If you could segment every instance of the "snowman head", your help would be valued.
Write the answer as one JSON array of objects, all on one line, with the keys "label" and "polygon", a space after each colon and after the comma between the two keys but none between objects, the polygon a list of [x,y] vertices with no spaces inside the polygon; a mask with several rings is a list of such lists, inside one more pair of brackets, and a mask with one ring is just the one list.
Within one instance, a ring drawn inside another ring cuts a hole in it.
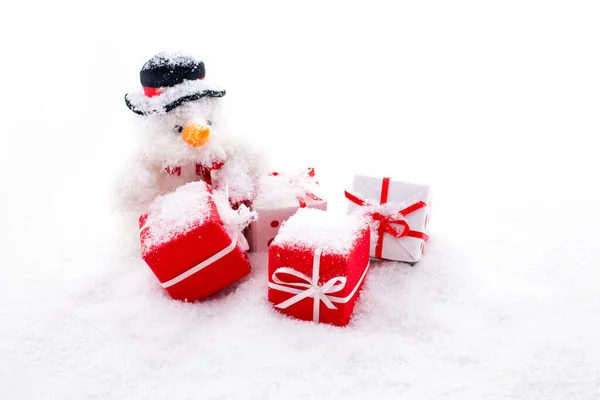
[{"label": "snowman head", "polygon": [[225,96],[225,91],[214,88],[204,80],[205,74],[204,63],[182,53],[159,53],[144,64],[140,72],[140,78],[144,91],[126,94],[125,101],[130,110],[141,116],[143,150],[147,158],[154,162],[160,162],[166,165],[180,164],[189,161],[199,162],[205,164],[221,160],[224,156],[223,145],[223,126],[218,107],[218,98]]}]

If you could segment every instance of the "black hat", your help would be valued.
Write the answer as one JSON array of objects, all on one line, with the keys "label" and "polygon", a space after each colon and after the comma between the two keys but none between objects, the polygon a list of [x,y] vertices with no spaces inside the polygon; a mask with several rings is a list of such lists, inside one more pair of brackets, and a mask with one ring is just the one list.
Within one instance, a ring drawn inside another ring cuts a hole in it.
[{"label": "black hat", "polygon": [[140,80],[143,87],[143,92],[125,94],[125,102],[129,109],[140,115],[147,115],[157,113],[166,113],[187,102],[197,100],[204,97],[221,97],[225,95],[225,90],[216,90],[204,82],[205,72],[204,63],[188,55],[180,53],[159,53],[146,62],[140,70]]}]

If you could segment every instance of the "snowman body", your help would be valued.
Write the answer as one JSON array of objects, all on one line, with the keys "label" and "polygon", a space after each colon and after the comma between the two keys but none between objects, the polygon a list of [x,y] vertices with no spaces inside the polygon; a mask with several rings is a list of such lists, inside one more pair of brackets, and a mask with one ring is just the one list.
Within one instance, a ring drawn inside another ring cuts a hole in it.
[{"label": "snowman body", "polygon": [[[202,63],[186,55],[161,53],[145,64],[141,72],[143,92],[128,94],[126,98],[127,106],[138,115],[139,131],[139,145],[131,164],[127,166],[119,186],[121,209],[142,213],[157,196],[168,193],[189,182],[204,180],[216,190],[225,191],[232,206],[251,202],[255,195],[256,180],[263,170],[260,157],[246,145],[228,136],[219,102],[225,92],[216,90],[204,81],[204,67]],[[144,69],[149,63],[152,77],[144,82]],[[200,66],[202,71],[201,79],[194,79]],[[147,88],[148,81],[153,85],[169,85]],[[172,75],[183,75],[174,81]]]}]

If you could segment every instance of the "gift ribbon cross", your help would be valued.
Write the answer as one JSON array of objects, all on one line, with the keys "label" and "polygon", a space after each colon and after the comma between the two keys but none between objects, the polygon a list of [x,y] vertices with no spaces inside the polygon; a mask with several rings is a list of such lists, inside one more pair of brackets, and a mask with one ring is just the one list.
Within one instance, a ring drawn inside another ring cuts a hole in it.
[{"label": "gift ribbon cross", "polygon": [[[290,267],[281,267],[276,269],[271,276],[272,282],[268,283],[269,288],[285,292],[295,294],[292,297],[280,303],[275,305],[276,308],[285,309],[307,298],[313,298],[313,322],[320,322],[320,305],[322,301],[328,309],[338,309],[333,303],[347,303],[355,294],[366,275],[369,265],[367,265],[361,277],[352,291],[348,296],[344,297],[333,296],[332,294],[336,293],[344,289],[347,282],[347,278],[342,276],[335,277],[320,285],[319,283],[321,255],[323,250],[317,249],[314,253],[313,259],[312,278]],[[277,275],[284,274],[294,276],[302,282],[292,282],[284,280]]]},{"label": "gift ribbon cross", "polygon": [[[415,231],[411,229],[408,223],[405,219],[406,216],[418,210],[427,206],[424,201],[419,201],[399,211],[393,215],[386,215],[380,212],[375,211],[370,213],[372,219],[379,222],[378,230],[378,235],[375,252],[375,256],[381,259],[382,257],[384,234],[389,234],[395,238],[410,237],[421,239],[427,241],[429,236],[423,232]],[[391,178],[387,177],[383,178],[381,195],[380,200],[380,205],[387,204],[388,199],[389,187]],[[360,206],[370,206],[371,204],[364,200],[346,191],[345,196],[347,199]],[[401,225],[401,228],[392,226],[392,224]]]}]

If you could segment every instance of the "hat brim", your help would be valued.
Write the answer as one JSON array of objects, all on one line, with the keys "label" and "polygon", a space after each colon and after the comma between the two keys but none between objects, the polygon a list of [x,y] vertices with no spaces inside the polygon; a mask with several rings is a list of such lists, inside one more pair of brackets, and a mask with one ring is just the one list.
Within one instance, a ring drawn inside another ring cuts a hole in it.
[{"label": "hat brim", "polygon": [[162,114],[167,113],[180,106],[188,102],[195,101],[205,97],[221,98],[226,94],[226,90],[217,90],[206,88],[206,84],[201,81],[188,81],[167,89],[163,94],[153,97],[147,97],[142,93],[129,93],[125,95],[125,102],[128,108],[136,114],[145,116],[153,114]]}]

